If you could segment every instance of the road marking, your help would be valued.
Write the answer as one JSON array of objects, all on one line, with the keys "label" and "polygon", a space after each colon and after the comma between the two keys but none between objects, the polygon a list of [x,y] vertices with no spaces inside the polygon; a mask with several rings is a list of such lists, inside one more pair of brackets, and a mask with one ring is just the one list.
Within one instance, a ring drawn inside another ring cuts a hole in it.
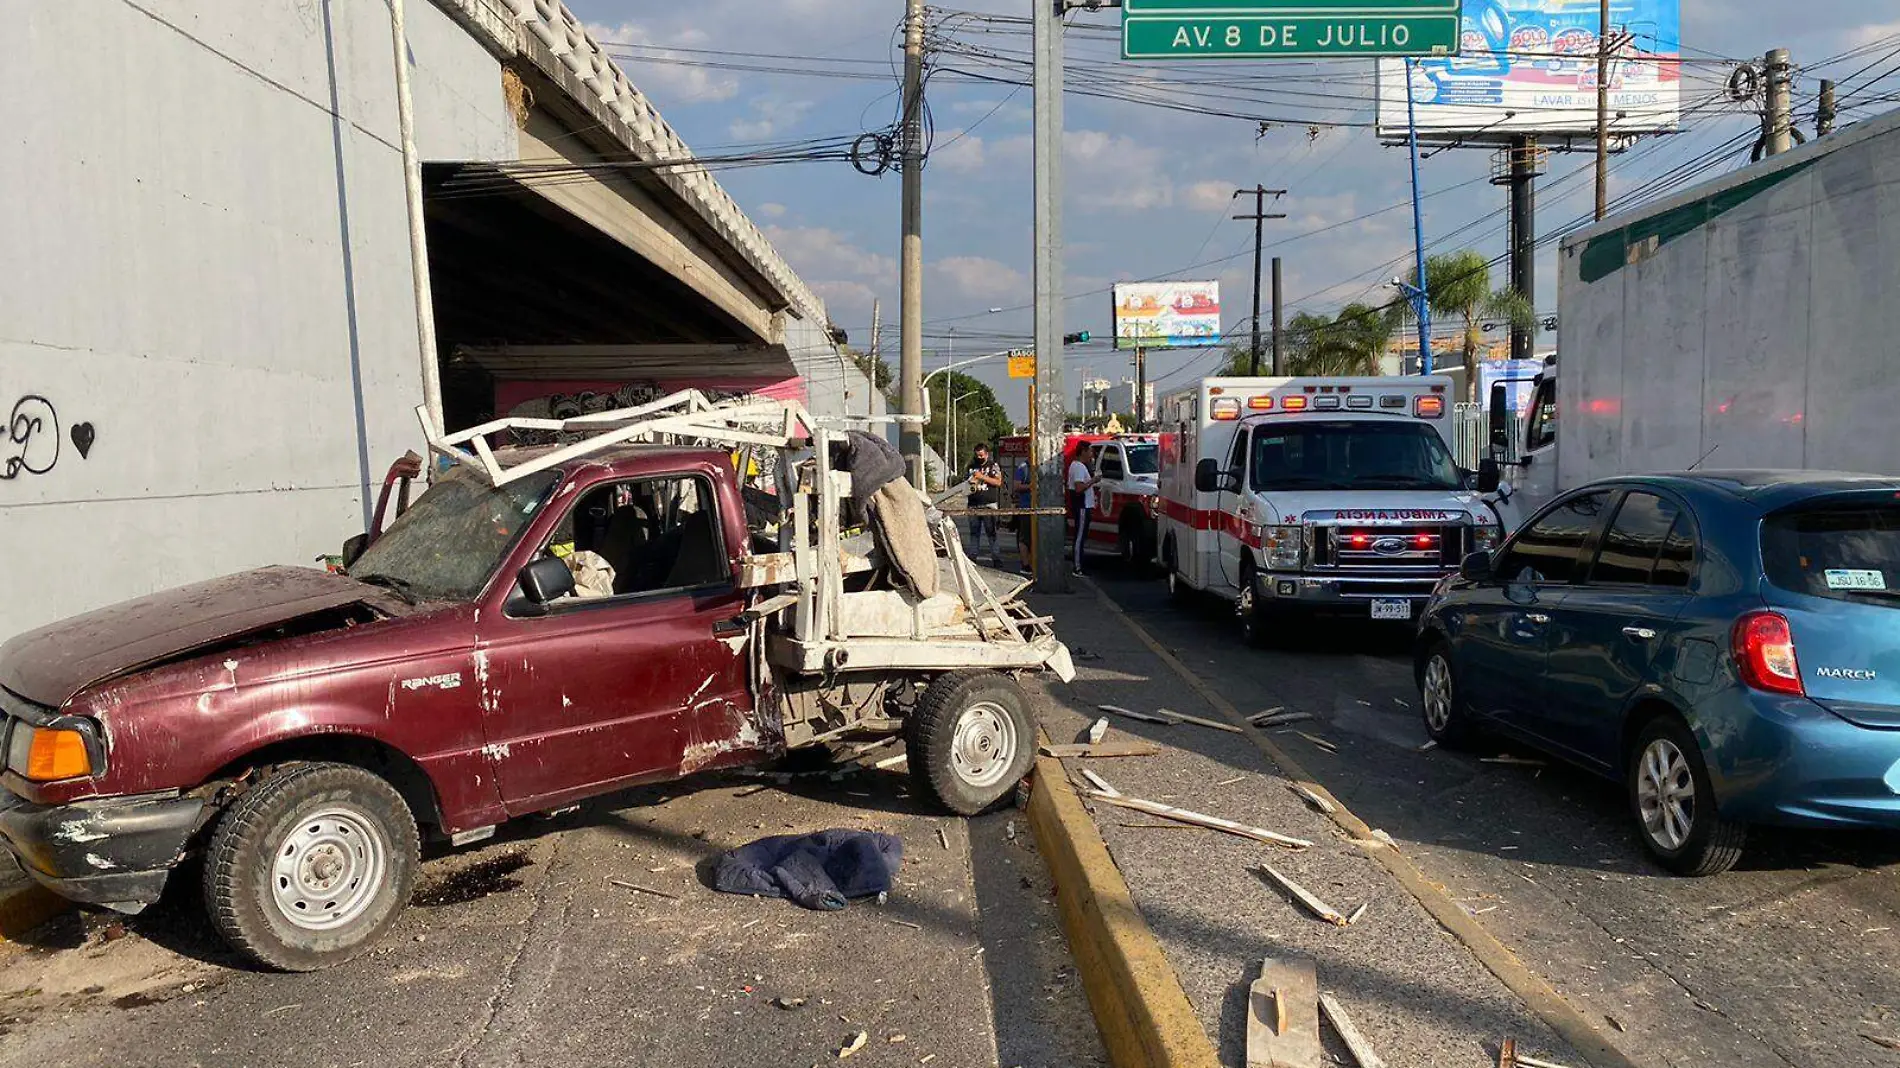
[{"label": "road marking", "polygon": [[1521,962],[1514,952],[1438,887],[1395,847],[1379,841],[1373,829],[1328,791],[1302,765],[1264,733],[1252,727],[1238,709],[1179,660],[1098,585],[1086,577],[1078,580],[1149,649],[1213,708],[1238,727],[1290,780],[1333,802],[1337,810],[1328,817],[1346,833],[1352,844],[1384,866],[1424,909],[1525,1003],[1526,1007],[1595,1068],[1634,1068],[1638,1066],[1613,1046],[1604,1031],[1560,995],[1548,982]]}]

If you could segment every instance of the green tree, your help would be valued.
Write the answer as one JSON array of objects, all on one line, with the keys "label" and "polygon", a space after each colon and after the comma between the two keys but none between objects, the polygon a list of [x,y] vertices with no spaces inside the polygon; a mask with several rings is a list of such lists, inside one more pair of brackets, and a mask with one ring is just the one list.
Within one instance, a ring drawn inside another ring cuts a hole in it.
[{"label": "green tree", "polygon": [[1379,310],[1363,303],[1354,303],[1346,306],[1333,318],[1307,313],[1296,315],[1286,328],[1287,373],[1302,376],[1368,376],[1377,374],[1379,358],[1391,340],[1395,324]]},{"label": "green tree", "polygon": [[[1425,267],[1429,305],[1435,316],[1461,321],[1463,329],[1462,352],[1466,378],[1467,402],[1478,403],[1478,355],[1482,345],[1482,323],[1487,319],[1502,320],[1512,326],[1536,331],[1535,307],[1530,300],[1508,288],[1492,290],[1489,260],[1474,250],[1428,256]],[[1414,320],[1409,300],[1394,308],[1392,319],[1395,326]],[[1417,285],[1416,270],[1409,281]]]},{"label": "green tree", "polygon": [[878,354],[866,352],[860,352],[847,347],[843,350],[847,357],[872,381],[875,388],[888,396],[894,373],[886,361]]},{"label": "green tree", "polygon": [[[998,439],[1011,433],[1015,426],[989,386],[961,372],[952,371],[932,378],[928,384],[931,419],[924,431],[925,440],[942,455],[950,466],[954,482],[959,480],[977,444],[984,443],[994,448]],[[949,411],[951,398],[957,398],[955,444],[959,455],[950,456]]]}]

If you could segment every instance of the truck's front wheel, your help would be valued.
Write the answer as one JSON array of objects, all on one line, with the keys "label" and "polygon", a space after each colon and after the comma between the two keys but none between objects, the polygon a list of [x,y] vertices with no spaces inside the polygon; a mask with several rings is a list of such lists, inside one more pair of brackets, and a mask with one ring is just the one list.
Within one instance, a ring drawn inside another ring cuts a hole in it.
[{"label": "truck's front wheel", "polygon": [[409,898],[418,864],[418,836],[413,816],[399,793],[381,778],[354,766],[317,763],[296,765],[273,772],[240,797],[221,818],[207,848],[204,871],[205,904],[211,922],[234,949],[259,964],[284,971],[312,971],[350,960],[380,940]]},{"label": "truck's front wheel", "polygon": [[931,684],[908,717],[906,737],[911,773],[920,788],[951,811],[965,816],[979,814],[1009,794],[1027,771],[1034,756],[1035,725],[1028,711],[1028,700],[1014,680],[992,671],[972,670],[944,674]]}]

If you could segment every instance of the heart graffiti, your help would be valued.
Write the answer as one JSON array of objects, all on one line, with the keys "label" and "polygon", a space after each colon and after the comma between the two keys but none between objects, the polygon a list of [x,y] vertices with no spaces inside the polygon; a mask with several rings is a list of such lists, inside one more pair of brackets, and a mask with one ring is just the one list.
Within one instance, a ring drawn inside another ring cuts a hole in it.
[{"label": "heart graffiti", "polygon": [[[59,462],[62,440],[59,417],[55,406],[46,397],[31,394],[20,397],[13,405],[4,423],[0,423],[0,481],[17,479],[23,475],[37,475],[49,473]],[[71,441],[83,459],[87,458],[95,442],[96,432],[92,423],[75,424],[70,431]]]},{"label": "heart graffiti", "polygon": [[83,422],[74,425],[71,429],[70,436],[73,444],[83,459],[87,459],[96,438],[95,428],[91,422]]}]

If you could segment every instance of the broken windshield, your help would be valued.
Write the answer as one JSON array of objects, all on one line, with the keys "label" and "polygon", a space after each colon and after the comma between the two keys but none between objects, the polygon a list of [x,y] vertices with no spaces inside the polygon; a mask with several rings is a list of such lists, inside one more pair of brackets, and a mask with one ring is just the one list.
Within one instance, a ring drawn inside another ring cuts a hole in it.
[{"label": "broken windshield", "polygon": [[498,565],[542,507],[559,478],[555,472],[538,472],[501,487],[492,486],[476,471],[459,465],[443,476],[376,540],[348,571],[357,580],[385,586],[418,599],[467,601],[477,597]]}]

